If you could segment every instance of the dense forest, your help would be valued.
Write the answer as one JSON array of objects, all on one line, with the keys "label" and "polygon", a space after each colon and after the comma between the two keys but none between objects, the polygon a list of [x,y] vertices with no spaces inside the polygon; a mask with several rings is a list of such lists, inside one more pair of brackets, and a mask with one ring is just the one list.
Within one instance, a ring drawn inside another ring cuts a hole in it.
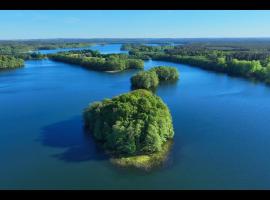
[{"label": "dense forest", "polygon": [[50,59],[63,62],[80,65],[89,69],[101,71],[121,71],[127,69],[142,69],[144,68],[144,64],[143,60],[133,58],[128,55],[120,54],[100,54],[99,52],[90,50],[78,50],[80,51],[75,51],[61,52],[54,54],[48,55]]},{"label": "dense forest", "polygon": [[92,43],[87,43],[63,42],[56,40],[57,41],[45,40],[30,40],[28,41],[0,41],[0,55],[5,55],[12,56],[16,58],[20,58],[24,60],[39,59],[43,59],[47,56],[39,53],[37,52],[40,50],[56,49],[61,48],[73,48],[90,46],[91,44]]},{"label": "dense forest", "polygon": [[[19,63],[21,59],[25,60],[34,59],[42,59],[47,56],[37,53],[38,50],[47,49],[65,48],[82,47],[89,46],[95,43],[123,43],[122,50],[129,50],[129,57],[117,55],[102,56],[98,55],[90,55],[79,56],[73,52],[74,55],[69,55],[59,54],[50,57],[53,59],[79,64],[92,69],[113,71],[117,70],[121,70],[129,68],[142,68],[142,60],[152,59],[176,62],[181,63],[188,64],[206,69],[229,74],[229,75],[238,76],[270,83],[270,39],[265,38],[241,39],[234,38],[226,39],[195,39],[153,39],[149,38],[143,39],[104,39],[60,39],[34,40],[0,41],[0,55],[4,56],[14,57]],[[155,47],[147,44],[154,43],[159,44]],[[6,60],[4,65],[8,66]],[[10,66],[13,66],[13,60]]]},{"label": "dense forest", "polygon": [[131,77],[131,85],[132,89],[140,89],[155,90],[159,83],[159,81],[158,77],[156,73],[152,71],[141,71]]},{"label": "dense forest", "polygon": [[174,81],[179,79],[179,73],[177,69],[178,68],[167,66],[156,66],[158,67],[154,67],[149,70],[150,71],[152,71],[156,73],[158,77],[159,81]]},{"label": "dense forest", "polygon": [[129,54],[135,58],[160,60],[188,64],[199,67],[204,69],[211,70],[218,72],[226,73],[230,75],[243,77],[266,82],[266,83],[270,83],[270,44],[252,43],[221,43],[216,42],[212,43],[196,43],[174,46],[157,46],[159,47],[133,44],[134,45],[127,44],[123,45],[123,49],[129,49]]},{"label": "dense forest", "polygon": [[0,71],[1,69],[16,68],[24,66],[24,60],[10,56],[8,56],[0,55]]},{"label": "dense forest", "polygon": [[56,40],[19,40],[15,41],[0,41],[0,54],[7,53],[25,53],[30,51],[45,50],[54,49],[65,48],[69,48],[86,47],[92,45],[92,43],[82,42],[75,42]]},{"label": "dense forest", "polygon": [[86,47],[91,45],[91,43],[82,42],[76,43],[76,42],[52,40],[29,40],[23,41],[20,40],[16,41],[0,41],[0,69],[9,68],[15,68],[20,67],[24,65],[24,60],[36,60],[43,59],[47,57],[47,55],[42,54],[38,53],[38,50],[52,49],[65,48]]},{"label": "dense forest", "polygon": [[120,95],[111,99],[106,99],[101,102],[96,102],[90,105],[84,112],[84,119],[86,128],[92,133],[94,137],[103,147],[105,149],[115,156],[119,157],[123,157],[146,154],[149,154],[161,151],[163,146],[166,141],[173,138],[174,133],[171,114],[168,108],[164,103],[161,98],[146,90],[139,89],[141,90],[135,90],[125,94]]},{"label": "dense forest", "polygon": [[170,81],[171,82],[178,80],[179,76],[179,72],[178,72],[177,68],[165,66],[157,66],[147,71],[143,71],[139,72],[131,77],[131,85],[132,89],[145,89],[150,90],[152,91],[156,89],[160,82]]}]

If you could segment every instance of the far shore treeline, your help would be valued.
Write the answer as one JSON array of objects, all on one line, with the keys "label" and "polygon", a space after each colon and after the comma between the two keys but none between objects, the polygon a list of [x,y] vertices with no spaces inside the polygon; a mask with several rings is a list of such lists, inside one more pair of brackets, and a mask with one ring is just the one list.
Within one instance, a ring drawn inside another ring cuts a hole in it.
[{"label": "far shore treeline", "polygon": [[[125,58],[121,56],[112,56],[107,57],[99,56],[96,58],[85,58],[80,60],[77,58],[76,63],[86,65],[90,68],[97,70],[121,70],[129,68],[142,68],[142,62],[140,59],[146,60],[151,59],[181,63],[186,64],[204,69],[229,74],[227,75],[238,76],[263,82],[270,83],[270,39],[258,38],[251,39],[247,38],[243,39],[232,38],[224,39],[150,39],[59,39],[37,40],[28,40],[0,41],[1,69],[6,68],[14,68],[23,66],[23,60],[36,59],[43,59],[48,56],[37,53],[39,50],[65,48],[85,47],[95,44],[122,43],[122,50],[129,50],[129,57]],[[154,43],[158,45],[148,45]],[[56,61],[56,56],[53,57]],[[107,66],[103,68],[100,66]]]},{"label": "far shore treeline", "polygon": [[229,74],[227,75],[238,76],[246,78],[270,83],[270,43],[265,44],[252,42],[240,43],[225,43],[219,42],[207,43],[198,43],[174,46],[151,46],[132,44],[126,44],[122,46],[122,50],[129,50],[129,55],[146,60],[149,59],[167,61],[186,64],[204,69]]},{"label": "far shore treeline", "polygon": [[77,42],[67,41],[63,42],[56,40],[27,40],[23,41],[0,41],[0,69],[3,69],[16,68],[24,66],[24,61],[27,60],[38,60],[46,58],[47,56],[38,52],[40,50],[46,50],[64,48],[71,48],[86,47],[91,45],[91,43],[81,42]]}]

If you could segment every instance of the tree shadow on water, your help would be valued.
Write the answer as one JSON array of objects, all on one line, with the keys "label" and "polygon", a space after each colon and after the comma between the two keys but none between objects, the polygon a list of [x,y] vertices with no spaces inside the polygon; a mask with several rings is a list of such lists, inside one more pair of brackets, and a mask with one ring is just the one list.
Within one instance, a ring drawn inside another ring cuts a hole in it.
[{"label": "tree shadow on water", "polygon": [[43,145],[56,148],[63,148],[64,152],[52,155],[54,157],[66,162],[80,162],[94,160],[103,160],[108,158],[99,147],[95,143],[91,135],[85,130],[84,130],[82,117],[80,115],[69,120],[63,121],[49,125],[43,128],[41,137],[39,140]]}]

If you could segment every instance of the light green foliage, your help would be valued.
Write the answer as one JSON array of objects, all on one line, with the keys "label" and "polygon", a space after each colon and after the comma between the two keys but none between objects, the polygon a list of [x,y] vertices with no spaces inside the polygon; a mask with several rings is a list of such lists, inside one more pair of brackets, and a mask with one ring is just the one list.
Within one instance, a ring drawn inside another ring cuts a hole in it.
[{"label": "light green foliage", "polygon": [[267,68],[270,66],[270,57],[269,44],[254,43],[246,44],[242,43],[236,44],[232,43],[232,44],[225,43],[219,44],[197,43],[199,44],[189,44],[178,46],[171,48],[166,47],[162,49],[155,47],[147,47],[143,45],[128,45],[127,47],[130,51],[130,53],[133,57],[145,59],[146,58],[151,58],[155,60],[159,60],[168,61],[187,64],[201,68],[205,69],[230,74],[228,75],[238,76],[266,82],[266,83],[270,83],[270,75]]},{"label": "light green foliage", "polygon": [[159,80],[157,74],[153,71],[140,71],[142,72],[138,72],[138,73],[131,77],[131,82],[133,90],[134,89],[140,89],[138,88],[145,89],[154,89],[158,86],[159,82]]},{"label": "light green foliage", "polygon": [[136,69],[143,69],[144,67],[144,62],[142,60],[138,59],[128,59],[127,62],[127,68]]},{"label": "light green foliage", "polygon": [[257,72],[261,70],[262,68],[260,61],[254,61],[256,60],[250,61],[234,59],[229,63],[228,67],[230,72],[237,75],[247,76]]},{"label": "light green foliage", "polygon": [[101,71],[121,71],[127,69],[143,69],[144,65],[144,64],[143,60],[130,58],[131,57],[127,55],[115,54],[111,54],[103,55],[95,51],[89,50],[84,50],[82,51],[76,51],[62,52],[55,54],[49,55],[49,59],[50,58],[54,60],[73,64],[77,64],[85,67],[91,69]]},{"label": "light green foliage", "polygon": [[140,89],[138,88],[152,90],[156,88],[160,82],[167,81],[175,81],[179,79],[179,73],[177,69],[178,68],[173,67],[161,66],[157,66],[159,67],[155,67],[147,71],[138,72],[138,73],[131,77],[131,84],[133,89]]},{"label": "light green foliage", "polygon": [[153,71],[158,75],[159,81],[171,81],[178,80],[179,78],[179,73],[177,69],[178,68],[166,66],[157,66],[159,67],[155,67],[150,70],[151,71]]},{"label": "light green foliage", "polygon": [[22,67],[24,64],[24,60],[10,56],[6,56],[0,55],[0,69],[15,68]]},{"label": "light green foliage", "polygon": [[226,58],[224,57],[218,57],[217,60],[217,64],[224,67],[226,66]]},{"label": "light green foliage", "polygon": [[163,145],[167,140],[172,138],[174,134],[171,115],[168,108],[159,97],[146,90],[140,89],[112,98],[114,99],[106,99],[103,101],[94,103],[85,110],[84,115],[85,126],[102,145],[108,151],[117,156],[127,156],[149,154],[160,151]]},{"label": "light green foliage", "polygon": [[172,144],[172,140],[168,140],[162,147],[162,150],[151,154],[145,155],[137,155],[133,156],[116,158],[112,158],[110,159],[112,163],[122,167],[132,167],[145,170],[150,170],[153,168],[162,164],[167,160]]}]

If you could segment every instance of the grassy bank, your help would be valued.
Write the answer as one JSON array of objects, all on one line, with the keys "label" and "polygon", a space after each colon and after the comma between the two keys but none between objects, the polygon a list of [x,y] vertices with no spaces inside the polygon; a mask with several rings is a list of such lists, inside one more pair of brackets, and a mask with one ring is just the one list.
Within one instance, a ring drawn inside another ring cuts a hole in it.
[{"label": "grassy bank", "polygon": [[131,167],[145,170],[149,170],[155,167],[161,166],[167,159],[173,142],[172,140],[168,140],[163,146],[162,150],[158,152],[152,154],[146,155],[142,155],[126,157],[116,158],[111,158],[110,161],[114,164],[121,167]]}]

